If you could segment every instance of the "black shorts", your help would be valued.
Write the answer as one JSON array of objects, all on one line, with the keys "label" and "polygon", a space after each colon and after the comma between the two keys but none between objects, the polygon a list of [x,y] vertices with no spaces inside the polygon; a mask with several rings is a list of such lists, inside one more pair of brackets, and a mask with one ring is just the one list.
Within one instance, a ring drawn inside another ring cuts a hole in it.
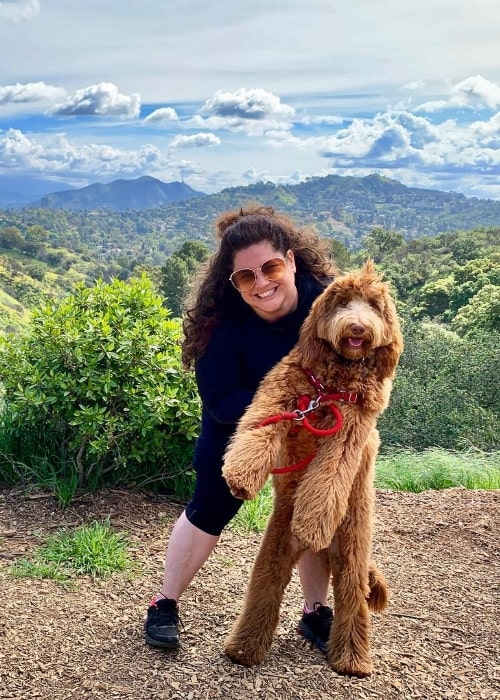
[{"label": "black shorts", "polygon": [[193,496],[187,506],[185,511],[187,519],[196,527],[210,535],[220,535],[224,528],[236,514],[243,503],[241,499],[235,498],[231,493],[222,475],[222,462],[220,458],[199,460],[195,461],[196,483]]}]

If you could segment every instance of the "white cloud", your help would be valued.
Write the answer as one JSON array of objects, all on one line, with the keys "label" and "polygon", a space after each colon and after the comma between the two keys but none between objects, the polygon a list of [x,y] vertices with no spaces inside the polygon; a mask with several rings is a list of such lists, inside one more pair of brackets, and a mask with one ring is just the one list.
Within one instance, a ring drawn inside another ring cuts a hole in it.
[{"label": "white cloud", "polygon": [[277,118],[285,118],[290,119],[294,114],[295,110],[291,107],[282,103],[279,97],[261,88],[255,88],[249,89],[241,88],[233,92],[219,90],[209,99],[205,102],[201,110],[201,115],[215,116],[232,119],[263,120]]},{"label": "white cloud", "polygon": [[416,111],[429,112],[436,112],[451,108],[455,109],[459,108],[476,109],[494,109],[500,106],[500,86],[497,84],[486,79],[480,75],[476,75],[465,79],[448,87],[448,96],[443,99],[428,101],[416,107]]},{"label": "white cloud", "polygon": [[252,167],[242,172],[242,179],[248,183],[254,183],[260,181],[265,181],[269,175],[268,171],[260,171],[253,167]]},{"label": "white cloud", "polygon": [[96,115],[135,118],[139,116],[141,104],[140,94],[125,95],[118,92],[118,88],[113,83],[101,82],[101,83],[78,90],[65,101],[54,108],[54,114],[60,115],[83,116],[92,116]]},{"label": "white cloud", "polygon": [[157,148],[150,144],[145,144],[137,149],[127,150],[116,148],[108,145],[94,144],[79,145],[69,141],[65,134],[58,134],[42,139],[31,137],[16,129],[10,129],[4,134],[0,134],[0,159],[1,169],[7,168],[11,171],[25,171],[48,175],[52,174],[91,177],[94,181],[96,177],[119,176],[136,177],[171,165],[169,159]]},{"label": "white cloud", "polygon": [[433,187],[439,187],[445,175],[455,182],[460,174],[481,174],[487,178],[495,173],[500,174],[500,112],[487,121],[478,121],[471,124],[461,124],[452,119],[435,126],[425,118],[403,111],[390,111],[368,119],[354,119],[349,126],[328,136],[314,136],[302,139],[285,132],[268,133],[269,145],[288,151],[314,151],[324,158],[329,158],[333,171],[353,174],[370,172],[399,173],[406,182],[412,176],[420,177],[421,187],[428,174],[435,178]]},{"label": "white cloud", "polygon": [[336,125],[344,123],[344,118],[340,116],[330,115],[319,115],[317,116],[305,116],[294,119],[294,124],[307,125],[325,126],[330,125]]},{"label": "white cloud", "polygon": [[219,137],[211,133],[200,133],[192,135],[179,135],[172,139],[170,146],[172,148],[188,148],[220,145],[221,141]]},{"label": "white cloud", "polygon": [[54,101],[62,99],[66,96],[66,92],[63,88],[49,85],[40,80],[39,82],[22,84],[17,82],[15,85],[7,85],[0,88],[0,104],[19,103],[29,103],[41,101]]},{"label": "white cloud", "polygon": [[256,137],[261,136],[271,130],[281,130],[285,129],[290,130],[293,125],[289,122],[284,122],[276,119],[256,120],[243,119],[238,117],[218,117],[216,116],[205,118],[197,114],[191,119],[186,121],[185,125],[192,128],[196,128],[209,129],[213,131],[221,130],[225,130],[237,133],[242,133]]},{"label": "white cloud", "polygon": [[166,107],[168,108],[160,108],[155,110],[149,114],[144,118],[144,123],[149,123],[156,124],[161,126],[162,124],[178,120],[178,116],[174,108]]},{"label": "white cloud", "polygon": [[29,20],[39,15],[40,11],[40,4],[39,0],[8,0],[5,2],[0,0],[0,20],[3,19],[15,21],[24,20]]},{"label": "white cloud", "polygon": [[240,88],[233,92],[219,90],[204,103],[198,114],[193,117],[188,124],[214,130],[225,129],[237,132],[243,132],[256,136],[261,135],[269,129],[291,129],[291,120],[295,113],[294,107],[281,103],[280,97],[260,88]]},{"label": "white cloud", "polygon": [[471,134],[474,141],[480,145],[488,146],[500,149],[500,112],[498,112],[487,121],[477,121],[471,124],[469,128]]}]

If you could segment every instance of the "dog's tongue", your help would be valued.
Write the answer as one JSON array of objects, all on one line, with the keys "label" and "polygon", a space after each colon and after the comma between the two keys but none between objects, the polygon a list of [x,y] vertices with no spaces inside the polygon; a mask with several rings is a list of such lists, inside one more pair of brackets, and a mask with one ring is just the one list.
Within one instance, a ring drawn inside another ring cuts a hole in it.
[{"label": "dog's tongue", "polygon": [[357,348],[361,347],[363,343],[363,339],[359,338],[351,338],[353,337],[349,338],[349,345],[352,347]]}]

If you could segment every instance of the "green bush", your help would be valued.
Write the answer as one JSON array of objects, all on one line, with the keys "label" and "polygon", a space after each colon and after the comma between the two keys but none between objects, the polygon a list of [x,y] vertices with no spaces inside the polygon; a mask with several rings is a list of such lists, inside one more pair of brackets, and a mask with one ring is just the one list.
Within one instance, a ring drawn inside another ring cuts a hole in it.
[{"label": "green bush", "polygon": [[4,390],[0,427],[3,451],[9,455],[0,468],[6,478],[13,475],[12,464],[22,464],[35,471],[43,464],[56,465],[63,480],[77,474],[79,486],[99,485],[105,482],[133,482],[176,479],[185,472],[191,461],[192,451],[198,429],[200,404],[193,375],[182,370],[179,343],[181,333],[180,322],[169,317],[160,297],[152,291],[151,282],[145,277],[128,282],[116,280],[109,284],[99,281],[92,289],[79,284],[65,301],[49,303],[33,313],[32,324],[25,336],[0,338],[0,377]]},{"label": "green bush", "polygon": [[402,447],[423,450],[429,447],[440,447],[451,450],[460,450],[472,447],[486,451],[499,450],[498,438],[500,434],[499,393],[500,379],[499,334],[494,332],[477,333],[472,337],[461,338],[453,332],[436,324],[404,323],[405,348],[399,366],[389,407],[379,421],[383,447]]}]

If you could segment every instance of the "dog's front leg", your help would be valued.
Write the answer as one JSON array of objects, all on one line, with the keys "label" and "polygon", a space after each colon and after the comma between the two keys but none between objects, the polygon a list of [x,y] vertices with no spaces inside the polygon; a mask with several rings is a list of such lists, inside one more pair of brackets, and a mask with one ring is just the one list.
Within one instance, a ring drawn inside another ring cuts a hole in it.
[{"label": "dog's front leg", "polygon": [[222,473],[233,495],[239,498],[248,500],[253,499],[264,485],[271,471],[280,464],[283,447],[283,441],[288,431],[288,425],[283,423],[259,427],[245,427],[245,423],[239,426],[225,453]]},{"label": "dog's front leg", "polygon": [[309,466],[307,472],[297,488],[292,526],[292,531],[301,543],[315,552],[329,546],[336,531],[345,516],[353,482],[358,470],[362,451],[370,430],[370,426],[358,426],[354,437],[354,430],[346,430],[342,437],[322,438],[315,457]]}]

